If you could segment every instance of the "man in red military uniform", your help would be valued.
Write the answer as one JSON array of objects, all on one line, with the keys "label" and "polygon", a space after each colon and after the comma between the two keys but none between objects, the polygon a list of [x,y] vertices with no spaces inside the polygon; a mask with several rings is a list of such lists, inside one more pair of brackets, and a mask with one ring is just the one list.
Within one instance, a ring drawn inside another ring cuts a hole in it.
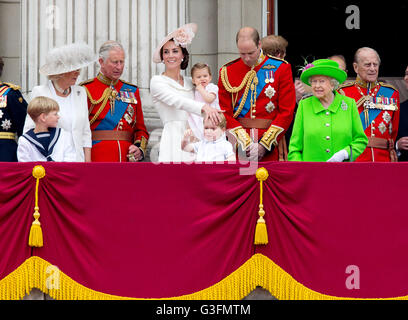
[{"label": "man in red military uniform", "polygon": [[221,109],[225,111],[229,133],[233,135],[251,161],[285,160],[286,146],[283,135],[292,122],[296,100],[291,68],[290,64],[283,60],[263,54],[259,34],[254,28],[246,27],[240,30],[237,35],[237,42],[240,58],[229,63],[220,69],[219,84],[219,101]]},{"label": "man in red military uniform", "polygon": [[100,57],[99,62],[101,66],[100,72],[96,78],[86,81],[81,84],[85,87],[88,97],[89,116],[92,133],[93,146],[92,147],[92,162],[125,162],[129,161],[134,162],[143,160],[146,154],[146,149],[149,136],[144,123],[144,119],[138,87],[134,85],[120,80],[124,68],[125,56],[123,48],[119,43],[113,41],[109,41],[101,46],[99,53]]},{"label": "man in red military uniform", "polygon": [[395,143],[398,131],[400,109],[400,99],[398,90],[390,85],[378,81],[378,75],[380,63],[380,58],[377,52],[373,49],[365,47],[356,51],[353,67],[357,75],[356,81],[348,82],[340,86],[338,91],[342,94],[355,99],[360,115],[364,130],[368,138],[368,144],[365,151],[355,160],[361,162],[394,162],[398,161],[395,149]]}]

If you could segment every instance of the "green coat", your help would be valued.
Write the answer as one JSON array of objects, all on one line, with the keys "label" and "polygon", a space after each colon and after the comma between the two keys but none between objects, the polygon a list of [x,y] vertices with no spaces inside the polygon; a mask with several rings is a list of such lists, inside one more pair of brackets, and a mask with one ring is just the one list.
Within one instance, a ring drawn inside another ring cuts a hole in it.
[{"label": "green coat", "polygon": [[289,161],[325,162],[337,152],[343,149],[346,150],[350,157],[350,149],[352,149],[352,159],[353,161],[365,150],[368,140],[364,132],[356,104],[355,100],[335,92],[335,97],[328,109],[325,109],[317,97],[312,96],[300,101],[296,115],[291,138],[290,140],[288,157]]}]

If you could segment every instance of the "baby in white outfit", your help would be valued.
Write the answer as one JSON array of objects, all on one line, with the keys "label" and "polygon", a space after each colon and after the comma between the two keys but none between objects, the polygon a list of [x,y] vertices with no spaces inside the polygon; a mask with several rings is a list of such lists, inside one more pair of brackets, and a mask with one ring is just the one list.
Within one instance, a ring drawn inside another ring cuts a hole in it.
[{"label": "baby in white outfit", "polygon": [[216,127],[209,121],[203,121],[203,139],[198,142],[193,142],[195,138],[192,130],[187,130],[181,143],[181,147],[184,151],[194,153],[196,154],[195,162],[224,162],[226,161],[231,162],[236,161],[236,156],[233,150],[233,147],[231,143],[227,141],[225,133],[226,129],[226,120],[224,115],[220,114],[221,121]]}]

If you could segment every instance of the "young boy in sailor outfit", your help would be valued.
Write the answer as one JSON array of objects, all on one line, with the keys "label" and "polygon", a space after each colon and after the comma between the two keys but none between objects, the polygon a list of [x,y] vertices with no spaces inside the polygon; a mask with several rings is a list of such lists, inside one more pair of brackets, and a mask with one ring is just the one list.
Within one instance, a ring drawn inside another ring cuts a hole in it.
[{"label": "young boy in sailor outfit", "polygon": [[27,112],[35,124],[35,128],[28,131],[20,137],[18,141],[17,156],[19,162],[55,161],[56,162],[76,162],[76,153],[72,136],[69,132],[57,127],[59,118],[59,104],[54,100],[44,96],[40,96],[33,99],[28,106]]}]

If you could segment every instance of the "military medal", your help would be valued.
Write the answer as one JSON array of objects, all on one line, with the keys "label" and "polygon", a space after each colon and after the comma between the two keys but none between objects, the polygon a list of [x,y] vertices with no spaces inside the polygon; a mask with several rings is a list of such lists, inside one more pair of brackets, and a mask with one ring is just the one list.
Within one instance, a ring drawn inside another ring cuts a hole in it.
[{"label": "military medal", "polygon": [[269,80],[268,73],[269,72],[265,71],[265,76],[266,74],[265,79],[265,83],[268,84],[269,84]]},{"label": "military medal", "polygon": [[276,92],[276,91],[273,87],[269,85],[266,89],[265,91],[265,95],[270,99],[271,99],[275,96]]},{"label": "military medal", "polygon": [[134,92],[130,92],[131,100],[132,100],[132,104],[137,104],[138,103],[136,98]]},{"label": "military medal", "polygon": [[391,120],[392,118],[390,114],[386,111],[385,111],[383,115],[383,120],[388,124]]},{"label": "military medal", "polygon": [[2,130],[9,131],[7,130],[11,129],[12,124],[10,120],[7,119],[3,121],[1,125],[1,127],[4,129]]},{"label": "military medal", "polygon": [[266,108],[265,106],[267,112],[270,113],[272,113],[275,109],[276,108],[273,102],[271,100],[266,106]]},{"label": "military medal", "polygon": [[270,83],[274,83],[275,82],[274,78],[274,74],[272,70],[268,73],[270,73],[269,82]]},{"label": "military medal", "polygon": [[124,117],[126,121],[130,126],[131,124],[133,121],[133,120],[128,113],[125,113]]},{"label": "military medal", "polygon": [[376,103],[375,105],[374,100],[372,96],[366,96],[366,100],[364,104],[364,107],[367,109],[374,109],[376,107]]},{"label": "military medal", "polygon": [[0,99],[0,108],[6,108],[7,106],[7,96],[1,96]]},{"label": "military medal", "polygon": [[274,83],[273,71],[265,71],[266,76],[265,79],[265,83],[267,84],[272,83],[270,84]]},{"label": "military medal", "polygon": [[134,110],[132,106],[130,105],[128,105],[127,112],[133,119],[134,114]]}]

